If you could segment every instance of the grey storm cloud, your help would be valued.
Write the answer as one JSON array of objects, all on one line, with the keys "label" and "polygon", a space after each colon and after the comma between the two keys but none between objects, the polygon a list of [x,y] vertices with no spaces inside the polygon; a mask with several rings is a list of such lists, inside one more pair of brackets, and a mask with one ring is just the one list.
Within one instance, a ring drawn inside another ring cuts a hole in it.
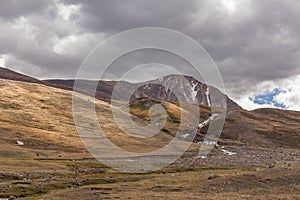
[{"label": "grey storm cloud", "polygon": [[38,12],[42,10],[47,8],[51,2],[52,1],[46,1],[26,0],[22,1],[16,0],[0,0],[0,17],[4,19],[14,19],[20,16],[24,16],[29,15],[35,12]]},{"label": "grey storm cloud", "polygon": [[[4,58],[6,66],[37,77],[47,78],[64,77],[74,77],[79,66],[84,58],[92,48],[110,35],[133,28],[149,26],[168,28],[179,31],[190,36],[200,43],[207,50],[218,66],[223,76],[227,89],[231,96],[238,98],[249,88],[255,91],[254,85],[264,81],[274,81],[286,78],[300,73],[300,15],[300,3],[292,0],[205,0],[192,0],[188,1],[176,0],[162,0],[158,1],[138,0],[134,1],[124,0],[91,0],[87,1],[71,0],[40,1],[28,0],[17,1],[13,0],[0,0],[0,23],[2,29],[0,35],[0,58]],[[114,77],[112,68],[110,77]],[[138,57],[143,60],[143,55]]]},{"label": "grey storm cloud", "polygon": [[118,0],[103,1],[94,0],[81,2],[83,1],[66,0],[65,2],[78,4],[76,3],[82,4],[82,10],[85,14],[81,21],[81,25],[87,28],[91,31],[98,32],[98,31],[117,32],[139,27],[154,26],[162,26],[167,28],[176,27],[187,28],[190,24],[190,15],[196,12],[201,1],[196,1],[192,0],[187,2],[186,1],[174,0],[153,1],[139,0],[135,1],[125,0],[122,1]]},{"label": "grey storm cloud", "polygon": [[88,16],[83,21],[87,27],[92,30],[104,30],[117,32],[131,28],[143,26],[161,26],[173,29],[178,30],[191,36],[201,43],[208,51],[215,60],[219,66],[226,79],[240,80],[243,75],[250,80],[270,80],[289,76],[295,73],[299,73],[298,60],[300,49],[299,41],[300,29],[299,23],[296,19],[300,17],[299,6],[295,5],[290,1],[241,1],[237,6],[237,14],[228,15],[228,13],[220,8],[220,1],[212,1],[209,3],[206,1],[181,1],[177,2],[173,1],[137,1],[137,3],[132,3],[132,1],[114,1],[102,4],[104,2],[94,0],[94,4],[86,1],[83,7]]}]

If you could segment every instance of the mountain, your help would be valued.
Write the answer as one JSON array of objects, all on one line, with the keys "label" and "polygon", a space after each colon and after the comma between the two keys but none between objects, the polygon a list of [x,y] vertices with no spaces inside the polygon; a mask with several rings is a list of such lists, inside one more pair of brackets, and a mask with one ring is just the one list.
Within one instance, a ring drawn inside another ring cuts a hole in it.
[{"label": "mountain", "polygon": [[[176,90],[176,88],[181,88],[179,96],[181,100],[182,98],[189,103],[196,103],[196,98],[199,104],[204,105],[210,106],[211,100],[209,94],[211,92],[219,93],[220,97],[223,94],[213,87],[209,86],[198,81],[192,77],[186,76],[185,77],[177,75],[170,75],[165,77],[164,77],[150,81],[138,83],[131,83],[124,81],[106,81],[100,80],[97,84],[95,81],[85,80],[79,80],[79,92],[89,94],[91,89],[93,85],[98,84],[96,94],[96,98],[108,101],[112,98],[112,94],[116,85],[118,85],[120,90],[118,90],[116,96],[121,97],[127,95],[129,90],[137,89],[132,95],[131,100],[138,99],[142,97],[156,98],[160,100],[171,101],[177,101],[178,99],[171,90]],[[20,73],[15,72],[9,69],[0,67],[0,79],[5,79],[18,81],[31,83],[35,83],[49,86],[62,89],[69,90],[73,90],[74,80],[62,80],[56,79],[43,81]],[[240,108],[236,103],[226,96],[228,108]],[[166,86],[170,89],[168,89],[162,85]]]},{"label": "mountain", "polygon": [[[18,81],[4,80],[0,80],[0,130],[2,141],[6,143],[9,141],[13,144],[16,140],[23,140],[34,148],[48,149],[57,148],[64,150],[76,151],[75,146],[81,146],[79,140],[75,130],[72,114],[72,92],[67,90],[52,87],[37,83],[30,83]],[[252,111],[248,111],[240,109],[233,109],[228,111],[223,131],[221,136],[220,141],[227,144],[233,144],[270,147],[281,147],[298,148],[300,143],[300,112],[274,109],[260,109]],[[156,103],[160,103],[168,111],[169,117],[162,133],[172,136],[176,135],[180,121],[180,115],[183,113],[188,116],[193,114],[193,109],[180,111],[179,105],[175,102],[171,102],[160,100],[153,100],[146,98],[141,98],[133,101],[130,107],[130,113],[139,124],[144,122],[149,123],[149,108]],[[121,134],[117,127],[111,114],[110,104],[100,100],[96,100],[96,106],[100,111],[99,116],[106,124],[111,135],[110,137],[119,140],[118,138]],[[201,122],[207,119],[213,114],[208,106],[201,106]],[[199,130],[200,139],[204,137],[208,126],[208,124]],[[125,136],[121,138],[122,144],[126,144],[130,139]],[[156,143],[159,143],[160,139],[154,138]],[[77,141],[77,145],[72,145],[75,141]],[[143,145],[136,141],[134,142],[140,145]]]},{"label": "mountain", "polygon": [[[229,109],[241,108],[238,104],[214,87],[213,86],[209,86],[189,76],[182,76],[173,74],[157,79],[145,82],[137,83],[131,83],[124,81],[99,81],[95,97],[104,100],[110,100],[111,98],[117,100],[122,100],[130,98],[131,101],[144,97],[167,101],[176,101],[180,100],[184,102],[195,104],[196,103],[207,106],[211,106],[211,94],[214,94],[214,106],[225,107],[225,103]],[[84,80],[78,80],[77,85],[78,86],[77,90],[88,95],[93,85],[98,84],[94,81]],[[74,80],[61,80],[58,79],[54,80],[45,80],[45,82],[61,85],[64,85],[68,87],[73,87],[74,83]],[[132,91],[132,95],[128,97],[130,91]],[[114,91],[114,89],[117,84],[117,89]],[[115,95],[111,94],[115,91]],[[222,102],[224,98],[225,102]]]},{"label": "mountain", "polygon": [[19,81],[26,82],[35,83],[44,84],[42,83],[44,82],[39,80],[26,75],[15,72],[9,69],[0,67],[0,77],[1,79],[5,79]]},{"label": "mountain", "polygon": [[16,72],[9,69],[0,67],[0,79],[5,79],[17,81],[23,82],[34,83],[45,85],[58,88],[69,90],[71,90],[73,89],[64,85],[57,84],[43,81],[26,75],[19,73]]},{"label": "mountain", "polygon": [[[116,85],[118,85],[119,90],[117,90],[116,94],[113,98],[116,96],[122,98],[127,95],[130,90],[136,89],[131,96],[131,100],[134,100],[143,97],[155,98],[166,101],[178,101],[177,97],[189,103],[198,103],[202,105],[211,106],[211,101],[210,94],[214,94],[215,97],[221,97],[224,95],[217,89],[211,86],[209,86],[189,76],[182,76],[174,74],[150,81],[138,83],[131,83],[124,81],[107,81],[99,80],[96,95],[95,93],[96,98],[108,101],[112,98],[112,94]],[[43,81],[32,77],[15,72],[9,69],[0,67],[0,78],[18,81],[41,84],[57,88],[68,90],[73,90],[74,80],[62,80],[56,79]],[[85,80],[79,80],[79,85],[78,92],[89,94],[92,87],[95,83],[95,81]],[[242,108],[237,103],[232,100],[227,95],[225,96],[227,107],[230,108]],[[214,105],[218,105],[224,108],[225,102],[216,101]],[[176,90],[180,87],[177,96],[171,90]]]},{"label": "mountain", "polygon": [[[135,99],[143,97],[158,97],[158,99],[166,101],[177,101],[178,98],[185,102],[193,104],[196,103],[209,107],[212,106],[212,102],[211,97],[213,93],[214,97],[214,106],[219,107],[225,107],[227,104],[227,108],[242,108],[227,96],[214,87],[205,84],[190,76],[185,76],[172,74],[158,79],[138,84],[142,85],[133,93],[133,98]],[[177,92],[176,96],[173,91]],[[222,101],[224,97],[224,103]]]},{"label": "mountain", "polygon": [[[18,130],[22,125],[29,126],[28,135],[36,131],[32,130],[51,132],[58,132],[63,126],[73,124],[72,113],[72,91],[70,91],[73,85],[74,80],[67,81],[63,80],[41,81],[12,71],[7,69],[0,68],[0,75],[1,79],[0,86],[0,97],[1,101],[0,108],[2,115],[0,117],[3,133],[7,130]],[[251,111],[247,111],[242,109],[230,109],[227,113],[225,124],[221,137],[221,142],[257,146],[298,148],[300,143],[300,112],[275,109],[260,109]],[[139,88],[134,93],[131,105],[131,114],[139,122],[144,121],[148,124],[150,119],[148,115],[149,105],[153,105],[153,102],[160,103],[168,110],[169,118],[168,122],[164,128],[164,132],[174,136],[180,121],[180,108],[175,98],[170,92],[155,84],[162,83],[184,88],[185,95],[193,99],[198,98],[201,103],[201,121],[205,120],[212,115],[209,105],[208,98],[204,95],[207,90],[213,90],[213,88],[197,81],[191,77],[185,77],[195,90],[191,90],[189,85],[182,85],[178,76],[168,76],[156,80],[143,83],[139,83],[141,86],[126,82],[104,81],[100,81],[97,91],[99,99],[103,97],[109,99],[113,88],[119,83],[122,87],[124,92],[134,86]],[[111,116],[109,109],[109,103],[101,100],[96,100],[105,112],[100,115]],[[199,130],[200,139],[204,137],[208,126],[208,124]],[[85,87],[91,87],[92,81],[81,80],[80,83]],[[109,116],[106,120],[109,125],[113,127],[113,119]],[[145,97],[153,94],[157,95],[159,99],[153,99]],[[43,144],[43,141],[49,140],[45,138],[38,142],[29,142],[33,144]],[[8,139],[17,140],[17,137],[7,134]],[[239,107],[227,97],[228,104],[232,103],[234,107]],[[59,116],[68,117],[65,123]],[[190,96],[193,91],[197,91],[194,96]],[[8,126],[13,126],[9,129],[3,128]],[[188,116],[190,111],[184,111]],[[75,134],[75,129],[69,129]],[[47,137],[48,133],[42,137]],[[62,89],[56,87],[68,88]],[[111,132],[117,132],[117,129]],[[4,127],[3,123],[7,123]]]}]

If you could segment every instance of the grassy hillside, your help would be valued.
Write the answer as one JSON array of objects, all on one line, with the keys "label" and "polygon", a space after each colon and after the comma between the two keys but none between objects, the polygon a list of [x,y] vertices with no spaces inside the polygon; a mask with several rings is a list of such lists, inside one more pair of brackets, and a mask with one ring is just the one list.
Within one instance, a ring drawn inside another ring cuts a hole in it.
[{"label": "grassy hillside", "polygon": [[[230,156],[223,153],[221,147],[216,147],[207,159],[195,159],[200,144],[193,144],[187,153],[173,164],[159,171],[143,174],[129,174],[117,172],[94,160],[92,155],[87,152],[79,137],[75,127],[72,112],[72,92],[47,86],[40,84],[0,79],[0,198],[6,198],[12,195],[24,199],[111,199],[120,198],[143,199],[153,197],[157,199],[217,199],[221,198],[230,199],[295,199],[299,198],[299,112],[265,109],[252,111],[236,110],[229,111],[220,142],[227,149],[235,151],[236,155]],[[159,102],[149,99],[139,99],[131,103],[129,110],[131,115],[124,113],[120,116],[130,116],[138,125],[146,125],[150,123],[150,107],[155,104],[162,105],[167,111],[167,122],[158,134],[147,139],[133,137],[123,132],[114,121],[111,110],[111,105],[104,101],[96,100],[96,108],[98,120],[107,137],[113,142],[125,150],[136,152],[149,152],[160,148],[168,143],[176,133],[181,120],[181,114],[187,117],[195,114],[194,105],[189,105],[182,109],[174,102]],[[212,113],[208,107],[201,107],[201,120],[207,119]],[[199,136],[205,136],[205,127],[199,131]],[[161,120],[162,113],[156,113],[157,119]],[[21,142],[25,145],[17,145],[17,141]],[[90,97],[85,101],[91,101]],[[87,125],[83,122],[81,126]]]},{"label": "grassy hillside", "polygon": [[228,139],[232,141],[238,141],[244,144],[255,146],[267,147],[274,148],[289,148],[300,149],[300,112],[283,110],[275,109],[259,109],[253,111],[237,110],[228,112],[224,129],[222,135],[222,139]]},{"label": "grassy hillside", "polygon": [[[52,156],[58,156],[59,154],[70,153],[76,155],[86,151],[80,140],[75,128],[72,112],[72,92],[53,88],[38,84],[1,80],[0,85],[1,94],[0,97],[0,125],[1,143],[9,148],[9,151],[17,155],[33,156],[37,153],[40,155],[50,156],[52,151],[60,153]],[[115,123],[112,116],[110,104],[96,99],[96,108],[101,127],[106,135],[119,146],[128,150],[139,151],[147,151],[155,149],[163,145],[171,139],[169,135],[167,135],[162,132],[156,136],[147,140],[143,140],[131,136],[123,132],[118,127]],[[23,146],[15,146],[16,141],[21,141],[26,144]]]}]

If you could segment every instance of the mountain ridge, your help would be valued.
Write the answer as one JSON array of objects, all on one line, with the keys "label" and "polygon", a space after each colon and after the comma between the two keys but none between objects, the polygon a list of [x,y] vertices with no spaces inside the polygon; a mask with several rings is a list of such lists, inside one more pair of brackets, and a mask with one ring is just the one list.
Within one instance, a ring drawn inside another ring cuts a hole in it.
[{"label": "mountain ridge", "polygon": [[[120,85],[121,90],[119,91],[118,96],[127,95],[129,90],[133,88],[137,88],[132,95],[131,100],[137,99],[143,97],[149,97],[153,98],[153,95],[161,100],[170,101],[178,101],[177,96],[171,91],[178,88],[183,88],[178,95],[184,95],[180,97],[190,103],[198,103],[202,105],[210,106],[211,101],[209,92],[213,92],[216,96],[220,97],[224,94],[227,102],[219,103],[221,108],[226,106],[229,108],[241,108],[238,104],[231,99],[225,94],[222,93],[217,89],[212,86],[207,85],[190,76],[183,76],[175,74],[169,75],[152,80],[138,83],[133,83],[125,81],[115,81],[99,80],[95,97],[99,99],[109,101],[112,97],[113,92],[116,85]],[[56,79],[40,80],[14,71],[9,69],[0,67],[0,78],[5,79],[46,85],[52,87],[68,90],[73,90],[75,79]],[[85,80],[78,80],[80,88],[78,92],[92,94],[91,87],[95,84],[95,80]],[[169,89],[167,89],[161,85],[166,85]]]},{"label": "mountain ridge", "polygon": [[[228,97],[228,95],[221,93],[219,90],[212,86],[207,85],[190,76],[173,75],[169,75],[152,80],[143,82],[133,83],[125,81],[109,81],[103,80],[97,81],[98,83],[97,90],[95,96],[100,99],[105,100],[109,100],[115,96],[119,96],[124,97],[128,95],[128,91],[135,89],[135,90],[132,94],[131,101],[142,97],[157,98],[160,100],[169,101],[178,101],[177,96],[172,91],[177,88],[181,88],[182,90],[178,92],[179,98],[189,103],[197,103],[203,105],[210,106],[211,102],[210,96],[210,92],[214,93],[214,97],[219,98],[219,103],[218,100],[214,101],[214,104],[223,107],[227,106],[227,108],[234,109],[242,109],[238,104]],[[89,93],[93,92],[88,89],[91,88],[96,84],[94,80],[84,80],[80,79],[82,80],[77,80],[77,92]],[[49,79],[44,81],[46,82],[64,85],[68,87],[73,87],[75,80],[73,79]],[[222,98],[226,98],[226,102],[221,102]],[[118,89],[114,91],[116,84]],[[113,96],[113,90],[117,95]],[[224,97],[221,96],[225,95]]]},{"label": "mountain ridge", "polygon": [[0,67],[0,79],[4,79],[18,81],[22,82],[35,83],[45,85],[52,87],[69,90],[71,90],[72,89],[66,86],[53,83],[48,82],[34,78],[30,76],[19,73],[7,68]]}]

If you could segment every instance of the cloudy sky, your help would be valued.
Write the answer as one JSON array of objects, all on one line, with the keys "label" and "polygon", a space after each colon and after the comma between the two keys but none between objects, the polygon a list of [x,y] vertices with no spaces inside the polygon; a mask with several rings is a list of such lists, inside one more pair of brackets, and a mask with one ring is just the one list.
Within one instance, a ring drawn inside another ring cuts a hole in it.
[{"label": "cloudy sky", "polygon": [[[30,0],[0,0],[0,65],[38,78],[74,78],[81,63],[90,51],[100,42],[112,35],[129,29],[148,26],[169,28],[184,33],[199,42],[207,51],[216,63],[223,77],[227,93],[242,106],[247,109],[253,109],[261,107],[276,107],[285,109],[300,110],[300,2],[296,0],[193,0],[186,1],[178,0],[131,0],[91,0],[87,1],[65,0],[50,0],[46,1]],[[154,69],[157,73],[146,73],[151,78],[165,73],[159,69]],[[178,66],[184,67],[182,63],[178,60]]]}]

